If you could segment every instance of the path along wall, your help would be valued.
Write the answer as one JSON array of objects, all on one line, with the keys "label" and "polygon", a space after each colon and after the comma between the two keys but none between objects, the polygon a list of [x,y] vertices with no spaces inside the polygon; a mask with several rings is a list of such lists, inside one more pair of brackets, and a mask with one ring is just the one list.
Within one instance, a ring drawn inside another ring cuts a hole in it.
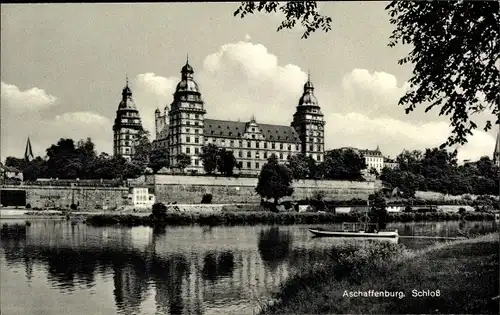
[{"label": "path along wall", "polygon": [[26,191],[26,204],[28,204],[33,208],[69,208],[72,203],[77,204],[79,209],[90,211],[104,208],[108,208],[112,209],[127,203],[129,187],[83,187],[79,186],[75,187],[63,186],[41,186],[19,185],[3,185],[0,190],[21,190]]},{"label": "path along wall", "polygon": [[[174,202],[186,204],[200,203],[204,194],[212,194],[213,198],[212,203],[216,204],[239,203],[256,203],[260,202],[260,197],[255,191],[258,179],[256,178],[239,178],[196,176],[162,175],[148,175],[145,179],[146,184],[153,186],[157,201],[165,203]],[[375,189],[375,182],[328,181],[318,180],[301,180],[293,182],[294,192],[292,199],[299,200],[309,198],[314,198],[319,194],[325,197],[340,200],[349,200],[353,198],[367,199],[370,194],[374,193]]]}]

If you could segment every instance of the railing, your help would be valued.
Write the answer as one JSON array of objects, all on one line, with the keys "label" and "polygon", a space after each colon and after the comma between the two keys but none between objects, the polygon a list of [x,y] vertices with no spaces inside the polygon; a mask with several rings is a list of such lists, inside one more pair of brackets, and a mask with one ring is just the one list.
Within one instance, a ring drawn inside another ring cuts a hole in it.
[{"label": "railing", "polygon": [[342,231],[349,232],[365,231],[372,230],[378,230],[378,224],[376,223],[343,223],[342,226]]}]

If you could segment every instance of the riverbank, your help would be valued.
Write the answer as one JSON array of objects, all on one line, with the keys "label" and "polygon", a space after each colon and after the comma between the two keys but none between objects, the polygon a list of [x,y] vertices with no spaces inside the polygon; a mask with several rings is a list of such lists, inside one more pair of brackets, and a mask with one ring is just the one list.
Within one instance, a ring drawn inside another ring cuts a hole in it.
[{"label": "riverbank", "polygon": [[[265,305],[260,315],[277,314],[369,314],[444,313],[499,314],[499,275],[498,271],[499,259],[499,235],[495,233],[471,239],[439,244],[423,250],[413,251],[402,248],[400,244],[369,246],[357,250],[347,255],[332,255],[332,260],[317,266],[306,266],[307,270],[287,280],[283,285],[274,303]],[[388,297],[377,297],[376,294],[393,295]]]},{"label": "riverbank", "polygon": [[[264,212],[234,212],[200,213],[169,212],[160,219],[155,219],[151,216],[147,215],[123,214],[107,214],[91,215],[87,217],[87,224],[98,226],[120,225],[133,226],[175,225],[189,225],[193,224],[206,225],[240,225],[273,224],[287,225],[296,224],[317,224],[328,223],[359,222],[360,214],[352,213],[341,214],[310,212],[283,212],[277,213],[268,211]],[[445,213],[435,212],[433,213],[389,213],[387,216],[387,223],[400,222],[451,221],[456,220],[475,221],[494,220],[494,214],[477,212],[468,213],[461,215],[457,213]]]}]

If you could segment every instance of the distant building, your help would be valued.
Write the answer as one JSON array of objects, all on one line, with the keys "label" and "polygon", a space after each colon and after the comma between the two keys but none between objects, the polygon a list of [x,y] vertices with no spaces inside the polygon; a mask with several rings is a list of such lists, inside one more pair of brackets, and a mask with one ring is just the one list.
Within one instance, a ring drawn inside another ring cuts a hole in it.
[{"label": "distant building", "polygon": [[500,167],[500,126],[497,135],[495,149],[493,155],[493,160],[495,164],[496,165]]},{"label": "distant building", "polygon": [[21,181],[23,181],[23,173],[19,170],[17,168],[6,166],[1,163],[0,164],[0,177],[2,180],[9,179],[17,179]]},{"label": "distant building", "polygon": [[391,169],[394,169],[399,167],[399,163],[397,163],[394,159],[388,158],[384,158],[384,160],[383,167],[387,167]]},{"label": "distant building", "polygon": [[280,162],[285,162],[289,156],[300,153],[304,153],[319,162],[324,161],[324,119],[317,99],[314,94],[314,88],[309,76],[309,80],[305,83],[303,94],[298,103],[291,126],[263,124],[257,122],[254,117],[247,122],[221,120],[205,118],[206,111],[198,86],[193,77],[194,71],[187,61],[181,71],[181,79],[176,88],[172,103],[164,108],[162,113],[158,108],[155,112],[156,139],[153,143],[154,148],[163,148],[169,152],[170,165],[175,167],[177,163],[177,156],[182,153],[191,157],[191,163],[185,170],[204,173],[202,162],[199,156],[203,146],[211,143],[227,150],[232,151],[243,173],[257,175],[261,168],[272,154],[276,155]]},{"label": "distant building", "polygon": [[134,154],[134,149],[137,142],[137,136],[143,129],[140,116],[132,97],[132,93],[128,85],[128,78],[125,87],[122,92],[122,99],[118,107],[113,127],[114,138],[113,143],[113,156],[123,156],[125,159],[130,160]]},{"label": "distant building", "polygon": [[373,167],[380,175],[384,165],[384,157],[381,152],[378,146],[375,150],[364,149],[362,150],[358,150],[360,154],[364,157],[367,168],[365,169],[369,172]]}]

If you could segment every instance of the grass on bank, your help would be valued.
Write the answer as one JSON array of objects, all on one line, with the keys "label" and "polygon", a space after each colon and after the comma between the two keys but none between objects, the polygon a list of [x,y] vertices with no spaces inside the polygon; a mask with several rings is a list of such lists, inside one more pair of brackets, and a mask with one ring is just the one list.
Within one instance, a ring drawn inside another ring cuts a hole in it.
[{"label": "grass on bank", "polygon": [[[152,226],[157,224],[174,225],[189,225],[193,224],[208,225],[243,225],[266,224],[279,224],[283,225],[300,224],[318,224],[329,223],[358,222],[359,214],[352,213],[342,214],[304,212],[300,213],[294,212],[282,212],[278,213],[267,211],[263,212],[229,212],[207,213],[181,212],[168,212],[159,219],[152,216],[138,216],[130,214],[113,214],[91,215],[87,217],[87,223],[98,226],[103,226],[119,224],[129,226],[141,226],[139,225]],[[494,215],[490,213],[468,213],[462,216],[457,213],[436,213],[389,213],[387,216],[387,222],[445,221],[463,219],[468,221],[483,220],[494,220]]]},{"label": "grass on bank", "polygon": [[[423,250],[414,251],[408,250],[399,244],[376,244],[340,255],[334,253],[330,262],[325,261],[322,265],[313,267],[306,266],[304,271],[286,281],[283,285],[275,303],[267,305],[262,311],[261,315],[274,314],[405,314],[411,313],[426,314],[438,313],[499,314],[499,309],[499,285],[499,234],[490,234],[477,238],[439,244]],[[343,292],[368,292],[369,290],[380,291],[400,291],[405,294],[405,298],[389,297],[345,297]],[[440,296],[432,297],[412,297],[412,290],[440,290]]]}]

